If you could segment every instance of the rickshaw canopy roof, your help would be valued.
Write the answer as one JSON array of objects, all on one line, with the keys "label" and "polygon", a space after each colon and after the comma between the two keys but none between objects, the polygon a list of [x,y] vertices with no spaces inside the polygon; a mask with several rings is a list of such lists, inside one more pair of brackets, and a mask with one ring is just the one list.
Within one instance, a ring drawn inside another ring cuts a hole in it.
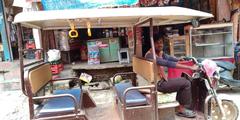
[{"label": "rickshaw canopy roof", "polygon": [[[14,23],[21,23],[22,26],[41,29],[59,29],[70,28],[69,21],[74,24],[78,28],[87,28],[87,22],[90,22],[91,28],[97,28],[120,27],[131,27],[135,24],[143,20],[148,18],[152,18],[154,26],[160,25],[173,24],[185,23],[189,22],[193,19],[204,19],[213,17],[213,15],[209,13],[199,11],[186,8],[169,6],[171,7],[156,7],[134,8],[115,8],[93,9],[85,9],[65,10],[43,11],[21,12],[15,16]],[[143,24],[143,26],[147,26],[150,24]]]}]

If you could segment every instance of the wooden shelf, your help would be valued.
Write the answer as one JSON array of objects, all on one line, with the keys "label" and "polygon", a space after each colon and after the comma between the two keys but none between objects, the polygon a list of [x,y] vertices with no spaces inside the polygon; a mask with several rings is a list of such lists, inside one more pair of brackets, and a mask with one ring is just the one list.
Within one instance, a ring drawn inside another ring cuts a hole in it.
[{"label": "wooden shelf", "polygon": [[199,47],[204,47],[211,46],[222,47],[232,45],[231,43],[226,44],[216,43],[195,43],[194,46]]},{"label": "wooden shelf", "polygon": [[[170,41],[170,55],[174,56],[179,55],[183,55],[188,56],[190,52],[188,51],[190,51],[189,48],[189,38],[186,34],[186,36],[178,36],[170,38],[169,43]],[[180,50],[177,50],[177,47],[181,47],[181,48]],[[182,49],[183,46],[185,48],[183,49]]]},{"label": "wooden shelf", "polygon": [[174,52],[174,54],[185,54],[185,52]]},{"label": "wooden shelf", "polygon": [[175,44],[174,47],[185,46],[185,44]]},{"label": "wooden shelf", "polygon": [[232,27],[233,25],[233,23],[223,23],[219,24],[211,24],[199,25],[201,26],[197,28],[193,28],[197,30],[206,29],[210,29],[219,28]]},{"label": "wooden shelf", "polygon": [[209,33],[199,34],[195,34],[191,35],[194,37],[197,36],[203,36],[210,35],[214,35],[227,34],[232,34],[232,32],[219,32],[217,33]]}]

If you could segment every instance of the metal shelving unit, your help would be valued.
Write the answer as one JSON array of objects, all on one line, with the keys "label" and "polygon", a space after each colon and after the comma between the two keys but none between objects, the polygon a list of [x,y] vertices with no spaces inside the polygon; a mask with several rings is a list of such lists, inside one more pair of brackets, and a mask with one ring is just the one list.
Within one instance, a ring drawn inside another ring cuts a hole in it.
[{"label": "metal shelving unit", "polygon": [[233,58],[234,54],[234,44],[237,42],[233,41],[233,24],[231,23],[223,23],[221,24],[215,24],[207,25],[203,25],[197,28],[191,28],[190,31],[190,56],[192,56],[198,58]]}]

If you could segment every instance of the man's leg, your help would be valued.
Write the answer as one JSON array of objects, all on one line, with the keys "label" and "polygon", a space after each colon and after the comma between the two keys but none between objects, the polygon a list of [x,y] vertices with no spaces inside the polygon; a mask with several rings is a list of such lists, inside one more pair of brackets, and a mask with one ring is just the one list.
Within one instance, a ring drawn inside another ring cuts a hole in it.
[{"label": "man's leg", "polygon": [[191,104],[192,95],[191,94],[191,82],[188,80],[184,78],[177,78],[175,79],[169,79],[168,81],[164,81],[160,84],[157,86],[158,90],[159,91],[165,93],[177,92],[177,99],[181,105],[185,105],[183,106],[189,108]]},{"label": "man's leg", "polygon": [[191,92],[191,82],[184,78],[178,78],[176,79],[170,79],[167,81],[165,81],[159,82],[157,87],[158,89],[158,91],[166,93],[177,92],[177,100],[179,101],[180,105],[178,108],[177,116],[178,115],[184,117],[194,118],[197,115],[191,110],[185,108],[189,108],[191,105],[191,101],[192,97]]}]

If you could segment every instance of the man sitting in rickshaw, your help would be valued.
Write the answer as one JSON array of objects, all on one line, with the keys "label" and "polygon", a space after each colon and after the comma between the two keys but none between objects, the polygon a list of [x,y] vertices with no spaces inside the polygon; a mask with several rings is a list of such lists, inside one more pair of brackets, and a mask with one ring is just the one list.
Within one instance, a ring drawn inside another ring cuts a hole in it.
[{"label": "man sitting in rickshaw", "polygon": [[[171,56],[168,55],[163,52],[163,37],[158,35],[155,35],[154,38],[154,42],[156,54],[157,63],[159,66],[159,74],[163,80],[158,81],[157,88],[158,91],[161,92],[166,93],[177,92],[177,98],[176,98],[180,105],[177,110],[177,115],[184,117],[194,118],[196,115],[196,113],[190,109],[192,97],[191,92],[191,82],[185,78],[181,77],[181,78],[168,79],[165,75],[164,73],[163,66],[167,67],[176,68],[180,68],[193,70],[197,70],[199,68],[196,66],[189,66],[178,63],[179,60],[182,60],[175,57]],[[150,60],[154,58],[153,57],[152,49],[151,49],[145,54],[145,58]]]}]

